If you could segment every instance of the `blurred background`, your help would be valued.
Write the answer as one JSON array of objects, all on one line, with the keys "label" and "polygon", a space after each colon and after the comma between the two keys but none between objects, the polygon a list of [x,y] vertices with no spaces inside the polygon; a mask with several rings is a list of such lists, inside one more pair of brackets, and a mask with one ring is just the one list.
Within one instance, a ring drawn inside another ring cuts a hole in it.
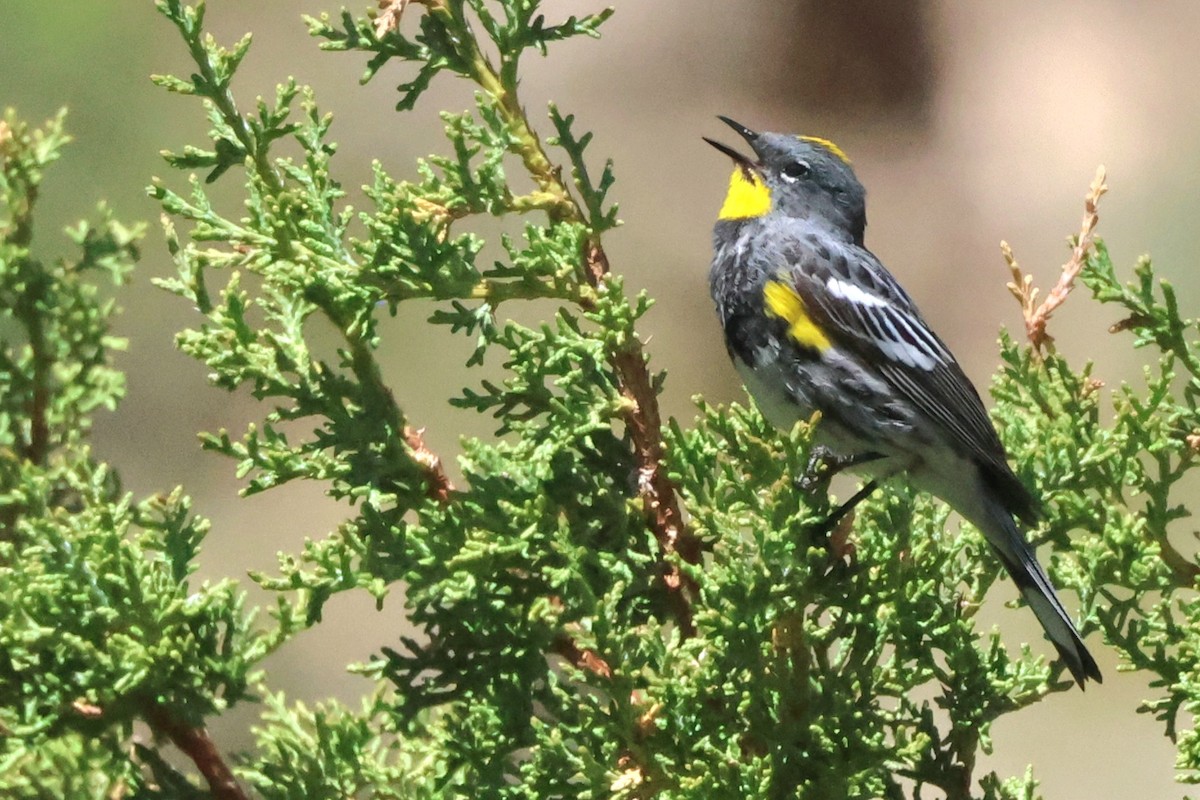
[{"label": "blurred background", "polygon": [[[725,114],[757,129],[808,133],[834,139],[849,153],[869,194],[867,243],[899,277],[981,388],[997,366],[996,335],[1001,326],[1020,332],[1019,309],[1003,286],[1009,277],[997,245],[1005,238],[1040,286],[1051,285],[1068,253],[1064,238],[1078,230],[1085,191],[1099,163],[1108,166],[1111,193],[1102,201],[1100,231],[1121,271],[1146,251],[1177,288],[1186,314],[1200,315],[1194,255],[1200,248],[1200,80],[1200,4],[1179,0],[1148,4],[1019,0],[1002,4],[965,4],[948,0],[737,3],[709,0],[616,1],[601,41],[573,40],[525,62],[522,99],[536,120],[551,98],[596,134],[592,155],[614,157],[623,226],[605,240],[614,269],[658,301],[643,327],[655,367],[667,370],[665,413],[690,421],[696,393],[714,402],[745,399],[725,355],[707,291],[710,228],[725,189],[729,164],[699,137],[733,137],[714,115]],[[68,5],[0,0],[0,103],[36,124],[66,105],[75,142],[44,185],[38,240],[43,258],[68,253],[59,231],[105,198],[120,219],[152,224],[133,284],[120,292],[119,332],[131,341],[119,364],[128,372],[128,398],[116,413],[100,417],[94,442],[99,457],[117,464],[128,488],[139,496],[183,484],[215,526],[202,556],[202,577],[238,579],[254,593],[247,570],[273,570],[276,555],[330,529],[346,514],[315,487],[288,487],[242,501],[230,461],[199,451],[196,431],[239,430],[261,413],[252,400],[208,387],[204,369],[173,349],[172,334],[197,320],[193,311],[149,282],[172,271],[145,186],[155,174],[179,189],[185,177],[168,172],[157,152],[201,142],[206,127],[200,103],[154,88],[148,75],[192,71],[181,42],[148,0],[86,0]],[[471,86],[443,75],[411,114],[396,115],[394,87],[409,75],[397,64],[361,87],[362,56],[319,53],[299,16],[340,10],[329,2],[252,3],[211,0],[207,27],[227,45],[251,30],[256,41],[233,87],[244,109],[290,75],[314,87],[322,109],[335,113],[336,173],[357,206],[374,157],[398,177],[412,177],[414,157],[445,150],[436,111],[470,108]],[[1116,671],[1115,659],[1092,638],[1106,682],[1067,693],[994,726],[995,753],[980,765],[1013,776],[1033,762],[1047,798],[1174,797],[1173,750],[1152,718],[1134,713],[1146,686]],[[364,597],[339,597],[327,609],[328,624],[293,641],[270,662],[274,686],[311,702],[332,696],[354,704],[367,685],[343,669],[393,641],[403,625],[393,601],[382,614]],[[460,435],[488,435],[487,423],[445,408],[444,397],[478,378],[460,368],[467,343],[430,334],[416,306],[386,324],[386,367],[400,400],[436,450],[452,461]],[[1074,364],[1091,358],[1110,387],[1141,374],[1128,340],[1106,334],[1113,320],[1080,292],[1055,318],[1051,331]],[[984,622],[1001,625],[1011,646],[1025,639],[1048,652],[1029,613],[1003,607],[1012,584],[1002,584]],[[223,748],[246,746],[246,713],[215,723]],[[546,0],[550,20],[599,9],[603,1]],[[233,174],[214,194],[236,216]]]}]

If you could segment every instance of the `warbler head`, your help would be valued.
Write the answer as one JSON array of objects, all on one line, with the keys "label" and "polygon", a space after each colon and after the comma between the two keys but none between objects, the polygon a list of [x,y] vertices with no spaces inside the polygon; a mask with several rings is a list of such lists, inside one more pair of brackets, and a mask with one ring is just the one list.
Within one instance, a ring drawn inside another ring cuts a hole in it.
[{"label": "warbler head", "polygon": [[748,219],[772,214],[808,220],[861,244],[865,227],[865,191],[855,175],[844,152],[830,141],[818,138],[765,132],[757,133],[726,117],[718,117],[741,135],[753,150],[754,158],[747,157],[730,147],[706,137],[705,141],[734,160],[734,169],[726,199],[718,217],[723,220]]}]

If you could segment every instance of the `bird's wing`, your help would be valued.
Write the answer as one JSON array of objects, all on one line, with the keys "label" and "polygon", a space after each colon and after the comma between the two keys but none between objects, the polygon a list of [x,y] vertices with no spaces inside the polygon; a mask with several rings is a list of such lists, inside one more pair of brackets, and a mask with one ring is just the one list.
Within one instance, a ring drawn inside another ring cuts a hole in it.
[{"label": "bird's wing", "polygon": [[858,247],[839,248],[814,241],[803,242],[784,254],[792,284],[817,324],[835,344],[853,352],[876,367],[877,373],[901,396],[944,430],[948,439],[976,460],[1017,516],[1029,521],[1037,517],[1038,503],[1009,468],[1003,447],[974,387],[946,346],[926,323],[910,297],[870,252]]}]

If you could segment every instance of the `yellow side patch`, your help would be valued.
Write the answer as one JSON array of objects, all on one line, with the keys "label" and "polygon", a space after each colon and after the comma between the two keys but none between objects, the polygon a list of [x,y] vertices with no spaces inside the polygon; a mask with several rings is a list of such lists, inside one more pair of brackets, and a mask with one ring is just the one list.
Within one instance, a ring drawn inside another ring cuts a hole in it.
[{"label": "yellow side patch", "polygon": [[780,281],[768,281],[764,288],[764,300],[767,312],[771,315],[785,320],[789,324],[788,333],[795,342],[805,348],[823,351],[831,346],[830,340],[809,315],[802,299],[792,287]]},{"label": "yellow side patch", "polygon": [[833,142],[827,139],[809,136],[799,136],[801,140],[813,143],[823,147],[829,151],[847,165],[851,165],[851,161],[845,152]]},{"label": "yellow side patch", "polygon": [[739,166],[734,168],[727,195],[718,215],[722,220],[755,218],[767,214],[771,208],[771,191],[762,180],[753,172]]}]

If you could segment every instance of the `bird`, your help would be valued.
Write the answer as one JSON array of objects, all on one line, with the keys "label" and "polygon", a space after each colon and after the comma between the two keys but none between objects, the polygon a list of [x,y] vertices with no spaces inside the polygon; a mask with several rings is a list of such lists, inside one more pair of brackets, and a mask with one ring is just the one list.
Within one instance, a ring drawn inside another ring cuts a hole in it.
[{"label": "bird", "polygon": [[751,148],[752,157],[709,137],[703,139],[733,161],[733,173],[714,228],[710,288],[731,360],[765,419],[785,430],[819,412],[813,441],[837,469],[843,466],[872,479],[835,513],[844,513],[886,479],[904,473],[916,489],[937,496],[979,530],[1042,626],[1076,683],[1084,689],[1088,679],[1101,683],[1102,675],[1022,530],[1039,519],[1040,503],[1009,467],[1006,452],[976,390],[942,339],[932,330],[907,292],[864,243],[867,195],[844,151],[827,138],[754,131],[728,117],[719,117]]}]

